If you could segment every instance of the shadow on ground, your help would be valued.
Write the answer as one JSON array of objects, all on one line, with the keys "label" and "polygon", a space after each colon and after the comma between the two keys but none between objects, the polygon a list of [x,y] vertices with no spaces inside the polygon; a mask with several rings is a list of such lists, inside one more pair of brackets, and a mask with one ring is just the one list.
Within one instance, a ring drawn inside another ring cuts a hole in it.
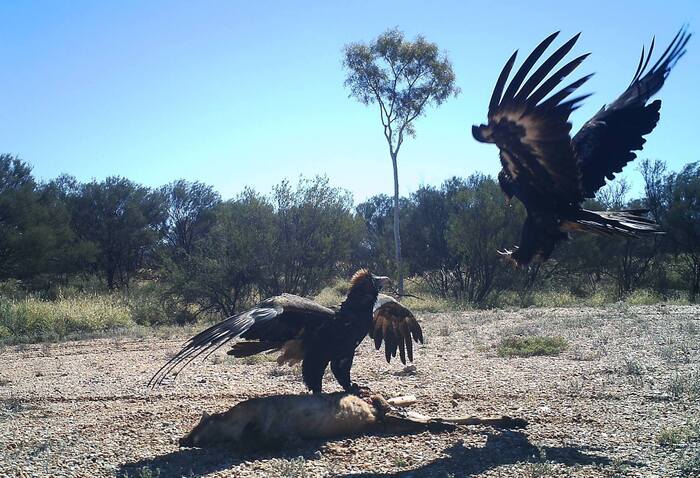
[{"label": "shadow on ground", "polygon": [[275,454],[247,454],[241,455],[238,451],[222,447],[203,449],[187,448],[151,458],[123,464],[118,468],[116,477],[131,477],[144,476],[143,469],[151,470],[153,476],[168,477],[184,476],[191,477],[196,477],[228,469],[238,465],[246,461],[263,460],[274,458],[281,458],[292,459],[300,456],[307,460],[315,458],[317,448],[309,449],[286,450]]},{"label": "shadow on ground", "polygon": [[[451,476],[460,477],[476,475],[500,466],[526,462],[540,463],[544,461],[572,466],[595,465],[611,465],[611,459],[596,453],[595,449],[566,446],[560,447],[535,447],[523,432],[509,430],[501,433],[488,433],[486,443],[479,447],[465,447],[463,443],[458,443],[442,451],[448,456],[436,460],[414,469],[396,473],[356,473],[337,476],[345,478],[393,477]],[[634,463],[625,463],[630,465]]]},{"label": "shadow on ground", "polygon": [[[486,443],[479,447],[465,447],[462,443],[458,443],[444,450],[445,457],[408,471],[380,473],[372,472],[337,475],[345,478],[446,476],[450,474],[461,477],[479,474],[499,466],[527,462],[540,462],[544,460],[569,466],[582,465],[609,465],[612,461],[595,449],[571,447],[537,447],[530,443],[526,435],[522,431],[504,430],[505,431],[488,433]],[[141,472],[145,468],[154,472],[159,471],[161,477],[170,476],[200,476],[234,467],[246,461],[265,460],[274,458],[293,459],[301,456],[306,460],[316,460],[326,441],[305,441],[303,447],[281,449],[277,451],[263,454],[257,453],[247,453],[223,447],[203,449],[182,449],[166,454],[121,465],[117,471],[117,476],[144,476]],[[625,463],[634,467],[635,463]],[[381,437],[388,434],[376,434]]]}]

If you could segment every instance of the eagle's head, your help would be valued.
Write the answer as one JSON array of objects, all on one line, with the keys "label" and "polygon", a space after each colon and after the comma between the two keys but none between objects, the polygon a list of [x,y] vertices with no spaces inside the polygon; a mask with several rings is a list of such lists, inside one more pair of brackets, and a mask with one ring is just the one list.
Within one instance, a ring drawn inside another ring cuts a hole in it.
[{"label": "eagle's head", "polygon": [[473,124],[472,129],[472,134],[475,139],[480,142],[487,143],[494,143],[493,136],[493,130],[487,125],[483,124],[478,126]]},{"label": "eagle's head", "polygon": [[359,269],[353,276],[350,282],[350,289],[347,296],[347,301],[365,306],[369,305],[373,305],[376,300],[377,296],[383,287],[390,283],[390,278],[383,276],[377,276],[373,274],[367,269]]},{"label": "eagle's head", "polygon": [[359,269],[353,276],[350,281],[351,289],[363,289],[373,293],[378,293],[385,286],[390,283],[390,279],[385,276],[378,276],[373,274],[367,269]]}]

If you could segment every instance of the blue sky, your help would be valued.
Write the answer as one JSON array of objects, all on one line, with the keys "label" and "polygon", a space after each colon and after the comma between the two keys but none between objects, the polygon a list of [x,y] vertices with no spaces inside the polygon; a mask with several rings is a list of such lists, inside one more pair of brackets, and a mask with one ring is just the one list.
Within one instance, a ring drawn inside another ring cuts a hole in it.
[{"label": "blue sky", "polygon": [[[633,75],[641,47],[654,36],[664,49],[682,23],[689,22],[692,31],[700,25],[700,4],[697,0],[564,2],[558,1],[441,2],[393,1],[354,2],[196,1],[49,1],[1,2],[0,58],[4,61],[0,83],[0,151],[16,154],[33,165],[36,176],[45,180],[66,172],[84,181],[118,174],[153,187],[181,178],[209,183],[228,199],[248,185],[265,192],[282,179],[326,173],[333,184],[352,191],[357,201],[392,189],[391,166],[375,107],[366,107],[348,98],[341,62],[341,47],[351,41],[369,41],[388,28],[398,26],[409,38],[420,33],[449,53],[462,94],[417,121],[417,138],[406,141],[399,156],[401,193],[408,193],[421,184],[438,184],[448,177],[480,171],[493,174],[499,169],[496,147],[476,143],[470,135],[471,124],[483,121],[492,87],[505,60],[517,48],[526,53],[550,32],[562,29],[561,42],[579,31],[583,33],[573,53],[593,52],[577,72],[596,74],[582,90],[595,93],[572,118],[576,128],[624,89]],[[700,158],[692,148],[700,131],[696,116],[700,108],[700,38],[691,39],[688,53],[675,68],[660,96],[663,100],[661,123],[649,138],[643,157],[665,159],[673,169]],[[632,166],[630,180],[640,182]]]}]

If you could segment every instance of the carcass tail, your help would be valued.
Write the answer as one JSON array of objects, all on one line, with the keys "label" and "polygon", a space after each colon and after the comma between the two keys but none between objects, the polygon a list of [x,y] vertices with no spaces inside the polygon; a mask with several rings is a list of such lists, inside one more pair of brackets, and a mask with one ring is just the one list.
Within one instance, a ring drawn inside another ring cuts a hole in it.
[{"label": "carcass tail", "polygon": [[604,235],[616,235],[628,237],[637,237],[641,235],[652,234],[663,234],[663,232],[658,224],[653,220],[647,217],[648,209],[634,209],[618,211],[593,211],[581,209],[576,212],[574,218],[562,221],[562,230],[567,231],[586,231]]}]

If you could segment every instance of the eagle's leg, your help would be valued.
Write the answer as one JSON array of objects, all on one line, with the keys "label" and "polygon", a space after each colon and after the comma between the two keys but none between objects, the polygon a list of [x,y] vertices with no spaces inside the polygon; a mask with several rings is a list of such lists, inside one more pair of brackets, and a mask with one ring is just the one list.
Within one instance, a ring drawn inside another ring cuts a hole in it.
[{"label": "eagle's leg", "polygon": [[340,359],[334,360],[331,363],[331,369],[338,382],[346,392],[356,395],[362,398],[366,398],[371,395],[371,391],[368,387],[359,385],[351,381],[350,372],[354,356],[354,352],[351,356]]},{"label": "eagle's leg", "polygon": [[338,382],[346,392],[353,392],[353,384],[350,377],[350,371],[353,363],[354,353],[348,357],[334,360],[331,363],[331,369]]},{"label": "eagle's leg", "polygon": [[328,365],[328,360],[314,355],[311,355],[304,358],[302,365],[302,371],[303,381],[314,394],[322,392],[322,382],[323,376]]}]

